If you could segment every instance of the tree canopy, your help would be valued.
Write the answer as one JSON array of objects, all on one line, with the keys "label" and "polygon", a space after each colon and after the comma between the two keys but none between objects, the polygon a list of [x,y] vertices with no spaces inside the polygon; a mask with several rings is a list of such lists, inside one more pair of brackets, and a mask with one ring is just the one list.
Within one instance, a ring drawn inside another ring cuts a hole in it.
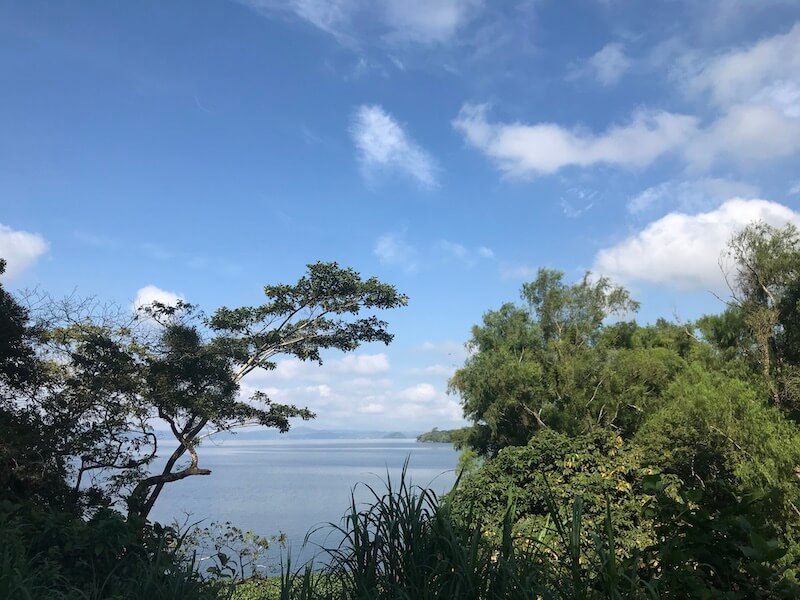
[{"label": "tree canopy", "polygon": [[[382,311],[406,305],[407,297],[375,278],[364,279],[356,272],[333,263],[314,263],[294,285],[266,285],[264,304],[234,308],[222,307],[205,317],[195,306],[181,301],[172,306],[155,302],[132,317],[103,309],[90,302],[40,302],[38,314],[32,315],[0,288],[3,320],[8,322],[1,339],[5,415],[18,420],[27,414],[41,430],[53,432],[52,450],[75,497],[102,497],[111,501],[125,499],[130,519],[146,519],[165,485],[191,476],[211,474],[201,464],[198,447],[203,438],[250,424],[289,430],[291,418],[311,419],[315,415],[307,408],[274,402],[260,390],[249,397],[241,396],[241,381],[255,369],[274,370],[281,355],[322,363],[324,350],[352,351],[367,342],[391,342],[387,322],[364,311]],[[161,452],[154,425],[158,420],[168,427],[176,443],[159,472],[149,472],[153,461]],[[37,367],[43,379],[25,396],[17,380],[32,381],[30,374]]]}]

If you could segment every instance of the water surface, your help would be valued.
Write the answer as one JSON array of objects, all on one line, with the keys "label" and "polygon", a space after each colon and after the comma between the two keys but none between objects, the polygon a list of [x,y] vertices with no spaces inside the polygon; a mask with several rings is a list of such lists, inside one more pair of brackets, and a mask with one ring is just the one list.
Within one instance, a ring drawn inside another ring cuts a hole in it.
[{"label": "water surface", "polygon": [[[264,536],[285,532],[294,558],[305,561],[314,553],[311,549],[300,550],[307,532],[318,525],[330,522],[339,523],[349,504],[351,490],[360,482],[382,490],[388,472],[393,481],[398,481],[404,463],[408,458],[411,483],[433,489],[438,494],[449,491],[454,483],[458,454],[450,444],[419,443],[412,439],[284,440],[241,440],[234,438],[217,444],[207,443],[200,448],[200,466],[211,469],[212,475],[192,477],[166,485],[155,506],[150,518],[163,523],[184,522],[188,513],[192,522],[230,521],[237,526]],[[356,500],[363,501],[369,497],[368,491],[359,485],[356,489]],[[273,567],[278,554],[272,553]]]}]

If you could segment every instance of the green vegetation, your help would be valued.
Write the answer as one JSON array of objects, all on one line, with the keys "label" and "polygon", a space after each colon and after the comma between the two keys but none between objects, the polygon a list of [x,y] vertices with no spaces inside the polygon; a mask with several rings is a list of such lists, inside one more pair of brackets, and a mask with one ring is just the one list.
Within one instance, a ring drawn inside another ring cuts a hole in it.
[{"label": "green vegetation", "polygon": [[[199,318],[189,305],[150,307],[145,318],[161,321],[162,327],[110,318],[73,304],[33,316],[0,287],[0,463],[0,597],[89,597],[334,599],[461,598],[473,599],[718,598],[792,598],[800,596],[800,233],[790,225],[780,230],[756,223],[735,236],[729,246],[731,298],[722,313],[682,324],[661,320],[646,326],[629,319],[638,306],[624,289],[589,275],[571,285],[556,271],[544,270],[521,290],[521,302],[487,312],[472,332],[471,355],[450,381],[450,391],[462,397],[468,429],[423,433],[419,441],[450,441],[463,449],[459,482],[445,498],[408,485],[405,476],[372,493],[369,505],[353,504],[335,531],[343,543],[321,549],[315,566],[286,564],[278,578],[247,580],[249,563],[268,542],[230,527],[184,534],[149,523],[146,518],[163,485],[184,477],[209,474],[200,466],[196,443],[203,435],[253,422],[285,429],[290,417],[311,418],[306,409],[265,403],[261,410],[236,400],[239,380],[248,369],[270,367],[277,352],[318,361],[320,348],[354,349],[362,341],[391,340],[382,320],[354,318],[358,310],[391,308],[406,302],[392,287],[331,265],[313,265],[296,286],[268,286],[265,306],[218,310],[211,318]],[[150,418],[164,419],[179,442],[171,465],[156,476],[145,473],[154,453]],[[202,538],[215,556],[211,570],[198,574],[190,548]],[[114,509],[122,502],[128,506],[125,518]],[[190,464],[175,466],[185,454]]]},{"label": "green vegetation", "polygon": [[416,439],[418,442],[425,443],[457,443],[460,438],[459,436],[466,434],[466,428],[449,430],[440,430],[435,427],[432,431],[426,432],[419,435]]},{"label": "green vegetation", "polygon": [[[0,596],[7,598],[185,598],[216,597],[221,584],[201,578],[184,534],[149,523],[147,518],[164,486],[188,477],[212,474],[202,466],[198,446],[201,440],[222,431],[253,424],[288,430],[291,418],[313,418],[308,409],[274,403],[259,391],[246,403],[239,396],[241,378],[255,369],[273,369],[278,354],[320,362],[322,349],[352,351],[364,342],[391,342],[386,323],[375,316],[359,317],[364,310],[384,310],[404,305],[408,299],[393,287],[331,263],[315,263],[295,285],[266,285],[264,305],[221,309],[206,318],[187,302],[171,306],[155,303],[131,317],[88,302],[32,297],[33,313],[0,286],[0,528],[3,540],[0,567]],[[227,531],[212,546],[216,564],[210,574],[218,578],[245,574],[241,560],[234,569],[228,542],[253,542],[247,534]],[[153,421],[163,421],[177,443],[160,472],[149,471],[159,450]],[[0,275],[6,264],[0,259]]]}]

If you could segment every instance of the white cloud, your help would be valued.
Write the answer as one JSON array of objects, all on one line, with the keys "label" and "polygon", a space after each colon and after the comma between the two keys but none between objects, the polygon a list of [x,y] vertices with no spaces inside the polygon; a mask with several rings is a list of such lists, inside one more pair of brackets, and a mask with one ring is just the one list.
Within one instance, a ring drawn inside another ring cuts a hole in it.
[{"label": "white cloud", "polygon": [[800,22],[786,33],[765,38],[745,48],[739,48],[724,52],[708,59],[697,59],[688,62],[691,66],[683,76],[684,87],[691,96],[706,97],[719,112],[717,118],[705,128],[686,146],[685,157],[691,168],[705,169],[722,160],[740,163],[747,167],[756,162],[784,159],[800,151]]},{"label": "white cloud", "polygon": [[376,354],[348,355],[341,359],[331,362],[337,372],[347,374],[354,374],[365,375],[385,372],[390,369],[389,362],[387,355],[383,353]]},{"label": "white cloud", "polygon": [[313,380],[318,381],[333,375],[372,375],[386,372],[390,370],[390,363],[388,357],[384,352],[375,354],[364,354],[346,355],[341,358],[326,360],[320,365],[314,361],[305,361],[295,358],[287,358],[277,361],[275,368],[271,370],[257,369],[248,376],[251,381],[266,384],[274,380]]},{"label": "white cloud", "polygon": [[788,191],[788,195],[800,195],[800,181],[798,181],[792,185]]},{"label": "white cloud", "polygon": [[406,388],[397,393],[398,398],[409,402],[418,403],[428,402],[436,398],[437,392],[433,385],[426,383],[421,383],[416,385]]},{"label": "white cloud", "polygon": [[438,169],[435,160],[423,149],[410,139],[400,124],[380,106],[361,105],[356,111],[351,126],[351,134],[356,147],[359,161],[364,175],[368,178],[381,171],[397,172],[410,177],[423,187],[430,188],[436,186],[436,174]]},{"label": "white cloud", "polygon": [[331,386],[324,384],[312,386],[306,386],[305,391],[319,395],[319,397],[323,398],[327,398],[331,396]]},{"label": "white cloud", "polygon": [[482,2],[478,0],[381,0],[377,1],[355,0],[238,0],[243,4],[266,16],[292,14],[319,29],[335,37],[344,44],[355,45],[374,43],[384,41],[391,45],[404,44],[428,45],[444,43],[453,39],[457,33],[481,8]]},{"label": "white cloud", "polygon": [[[672,76],[694,100],[707,101],[710,111],[707,119],[664,111],[638,109],[627,123],[612,125],[602,133],[548,122],[530,123],[495,123],[488,120],[486,105],[464,105],[453,123],[469,143],[495,161],[503,172],[510,176],[547,175],[569,166],[586,167],[603,164],[625,167],[645,167],[668,153],[680,157],[692,172],[705,171],[722,162],[748,168],[785,159],[800,153],[800,23],[796,23],[788,32],[763,39],[745,48],[737,48],[708,58],[687,49],[671,49]],[[606,85],[614,84],[630,65],[620,46],[611,44],[602,50],[575,72],[580,76],[591,75]]]},{"label": "white cloud", "polygon": [[606,87],[616,85],[632,66],[632,61],[625,53],[624,46],[620,43],[609,43],[593,55],[582,65],[578,67],[571,73],[570,78],[590,77]]},{"label": "white cloud", "polygon": [[455,367],[439,364],[435,364],[426,367],[414,368],[409,371],[415,375],[438,376],[445,377],[451,377],[455,371]]},{"label": "white cloud", "polygon": [[694,169],[706,169],[722,159],[727,159],[747,166],[757,162],[769,161],[789,157],[800,149],[800,119],[789,118],[773,106],[752,104],[735,105],[725,114],[703,131],[686,146],[685,155],[688,164]]},{"label": "white cloud", "polygon": [[718,178],[705,178],[696,180],[676,181],[667,181],[644,190],[629,200],[626,206],[629,212],[635,214],[666,208],[685,212],[694,212],[712,208],[733,197],[758,197],[759,191],[757,187],[743,182]]},{"label": "white cloud", "polygon": [[460,27],[466,23],[480,7],[481,2],[474,0],[384,0],[384,21],[390,30],[386,37],[392,41],[405,41],[426,44],[441,43],[452,39]]},{"label": "white cloud", "polygon": [[0,257],[7,261],[5,277],[13,279],[32,266],[49,248],[48,242],[39,234],[19,230],[15,230],[8,226],[0,224]]},{"label": "white cloud", "polygon": [[512,176],[550,174],[568,166],[588,166],[598,164],[610,164],[632,167],[644,167],[665,154],[677,150],[696,131],[697,121],[694,117],[661,111],[637,111],[629,123],[611,127],[599,135],[578,129],[568,129],[553,123],[540,123],[529,125],[519,123],[505,124],[490,123],[487,119],[487,106],[467,104],[463,106],[453,124],[465,137],[468,142],[495,160],[502,171]]},{"label": "white cloud", "polygon": [[753,99],[760,101],[767,99],[787,109],[791,103],[795,108],[800,80],[800,23],[796,23],[787,33],[763,39],[747,48],[737,49],[718,55],[700,64],[696,72],[686,83],[691,93],[707,93],[716,105],[726,107]]},{"label": "white cloud", "polygon": [[[459,426],[463,421],[460,404],[443,391],[444,383],[437,387],[429,382],[395,388],[393,380],[371,376],[347,377],[354,363],[330,360],[321,367],[313,363],[308,363],[308,371],[297,371],[297,360],[287,359],[278,363],[278,368],[273,371],[257,370],[247,376],[242,385],[242,398],[249,398],[258,389],[277,402],[307,406],[319,415],[313,426],[323,428],[332,427],[382,429],[428,429],[433,426]],[[286,378],[291,373],[295,379]],[[314,378],[307,377],[311,373],[315,374]]]},{"label": "white cloud", "polygon": [[502,265],[500,268],[500,274],[503,279],[509,279],[532,280],[537,276],[540,267],[536,267],[527,265]]},{"label": "white cloud", "polygon": [[371,402],[362,406],[357,409],[359,413],[366,414],[383,414],[385,411],[385,407],[383,403],[377,402]]},{"label": "white cloud", "polygon": [[601,197],[601,193],[597,190],[578,187],[573,187],[566,190],[560,200],[560,205],[565,215],[569,218],[577,218],[593,208],[597,200]]},{"label": "white cloud", "polygon": [[183,296],[170,291],[164,290],[154,285],[148,285],[139,289],[132,304],[133,311],[135,311],[142,307],[146,307],[157,301],[167,306],[175,306],[180,300],[184,300]]},{"label": "white cloud", "polygon": [[800,214],[781,204],[759,199],[748,200],[736,198],[729,200],[714,210],[697,214],[671,213],[647,225],[643,230],[615,245],[597,252],[593,271],[624,283],[637,281],[670,286],[682,289],[721,289],[724,282],[719,265],[720,255],[735,232],[758,219],[774,226],[782,226],[788,223],[800,224]]},{"label": "white cloud", "polygon": [[470,251],[463,245],[445,240],[442,240],[437,243],[439,249],[453,258],[464,261],[470,260]]},{"label": "white cloud", "polygon": [[445,240],[439,240],[436,245],[436,250],[446,258],[458,261],[468,266],[473,266],[478,258],[489,259],[495,258],[492,250],[483,246],[473,249],[468,248],[462,244]]},{"label": "white cloud", "polygon": [[418,266],[418,254],[416,248],[406,242],[402,234],[387,233],[379,237],[373,250],[373,252],[380,262],[385,265],[398,266],[409,272],[413,272],[417,270]]}]

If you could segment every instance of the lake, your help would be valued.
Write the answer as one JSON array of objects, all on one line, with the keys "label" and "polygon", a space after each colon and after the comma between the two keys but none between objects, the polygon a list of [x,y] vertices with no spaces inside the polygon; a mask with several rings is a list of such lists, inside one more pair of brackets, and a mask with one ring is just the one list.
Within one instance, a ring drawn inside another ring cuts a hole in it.
[{"label": "lake", "polygon": [[[207,443],[200,448],[200,466],[211,469],[212,475],[192,477],[166,485],[149,517],[166,525],[176,520],[183,523],[189,513],[193,522],[203,519],[205,524],[215,521],[225,521],[263,536],[285,533],[294,560],[304,562],[313,556],[313,548],[301,549],[305,537],[311,528],[329,522],[339,523],[348,507],[352,490],[360,481],[382,491],[387,472],[393,481],[398,481],[405,459],[409,460],[409,474],[413,484],[431,488],[438,494],[449,491],[455,482],[458,453],[450,444],[420,443],[413,439],[282,440],[241,440],[233,438],[217,444]],[[368,491],[359,485],[356,489],[356,500],[365,501],[369,496]],[[270,551],[270,570],[274,570],[279,554],[278,548]]]}]

